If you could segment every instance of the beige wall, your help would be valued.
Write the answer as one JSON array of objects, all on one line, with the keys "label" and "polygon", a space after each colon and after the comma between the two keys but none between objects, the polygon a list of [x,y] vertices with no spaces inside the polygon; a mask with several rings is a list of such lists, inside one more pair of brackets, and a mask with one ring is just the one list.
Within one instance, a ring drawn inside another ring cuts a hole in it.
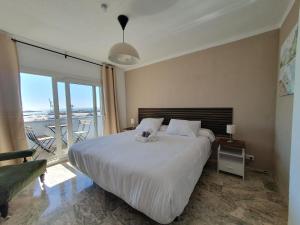
[{"label": "beige wall", "polygon": [[[278,184],[281,192],[286,200],[288,198],[289,180],[290,160],[291,138],[292,117],[293,107],[293,95],[281,97],[279,97],[279,93],[277,91],[276,108],[275,135],[274,158],[274,174]],[[298,21],[299,9],[299,0],[296,1],[280,30],[280,45],[281,46],[284,41],[289,34],[292,29]],[[279,50],[280,51],[280,46]]]},{"label": "beige wall", "polygon": [[234,122],[237,126],[237,131],[236,138],[244,139],[247,143],[247,152],[256,156],[255,160],[251,166],[261,169],[270,170],[272,166],[272,158],[274,143],[275,100],[278,60],[278,52],[279,32],[276,30],[228,44],[208,49],[126,72],[127,114],[127,121],[131,118],[137,118],[137,109],[140,107],[234,107]]}]

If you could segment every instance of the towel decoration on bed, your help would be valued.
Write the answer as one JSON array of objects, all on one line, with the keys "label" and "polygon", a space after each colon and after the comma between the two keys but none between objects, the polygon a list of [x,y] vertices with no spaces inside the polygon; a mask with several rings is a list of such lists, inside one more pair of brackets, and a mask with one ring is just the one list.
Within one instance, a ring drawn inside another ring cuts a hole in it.
[{"label": "towel decoration on bed", "polygon": [[136,141],[145,143],[148,142],[153,142],[158,141],[158,137],[157,136],[155,131],[154,133],[154,131],[150,129],[145,131],[140,131],[135,135],[135,139]]}]

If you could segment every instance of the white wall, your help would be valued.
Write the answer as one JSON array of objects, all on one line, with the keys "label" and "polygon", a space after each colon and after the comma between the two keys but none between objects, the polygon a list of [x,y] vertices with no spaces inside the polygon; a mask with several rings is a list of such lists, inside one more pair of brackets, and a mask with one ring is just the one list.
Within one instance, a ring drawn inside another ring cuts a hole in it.
[{"label": "white wall", "polygon": [[[53,75],[59,79],[65,80],[69,80],[94,84],[99,84],[101,75],[101,71],[99,66],[88,63],[74,59],[69,58],[65,59],[63,56],[40,49],[35,48],[22,44],[17,43],[19,62],[22,72],[30,72],[35,71],[36,73]],[[125,84],[124,71],[116,67],[116,73],[117,93],[117,97],[119,108],[119,115],[121,128],[124,128],[126,125],[126,101]]]},{"label": "white wall", "polygon": [[28,68],[33,69],[37,71],[41,70],[42,71],[51,73],[56,76],[64,79],[71,78],[80,80],[85,81],[100,82],[100,68],[99,66],[87,63],[77,60],[69,58],[65,59],[63,56],[40,49],[18,43],[17,45],[19,58],[19,63],[22,68]]},{"label": "white wall", "polygon": [[296,73],[295,84],[294,101],[293,120],[292,137],[292,141],[290,165],[290,174],[289,197],[289,225],[300,225],[300,193],[299,195],[300,187],[300,35],[298,35],[297,57],[296,60]]}]

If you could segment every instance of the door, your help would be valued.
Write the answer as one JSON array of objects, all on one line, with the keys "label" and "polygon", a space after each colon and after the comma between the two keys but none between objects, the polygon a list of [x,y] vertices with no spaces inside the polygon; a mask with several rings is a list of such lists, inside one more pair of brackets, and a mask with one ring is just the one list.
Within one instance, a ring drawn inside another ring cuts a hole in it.
[{"label": "door", "polygon": [[43,75],[24,73],[21,73],[20,75],[21,97],[22,101],[24,124],[25,122],[25,131],[29,148],[30,147],[36,149],[36,152],[34,156],[35,159],[46,159],[50,161],[57,159],[61,149],[58,144],[56,139],[55,128],[55,112],[54,108],[53,85],[53,79],[51,75],[47,76]]},{"label": "door", "polygon": [[73,143],[78,143],[98,136],[97,123],[97,117],[95,109],[98,106],[94,105],[97,104],[95,100],[94,90],[95,88],[93,86],[89,85],[70,83],[69,88],[70,86],[70,100],[72,121],[72,133]]}]

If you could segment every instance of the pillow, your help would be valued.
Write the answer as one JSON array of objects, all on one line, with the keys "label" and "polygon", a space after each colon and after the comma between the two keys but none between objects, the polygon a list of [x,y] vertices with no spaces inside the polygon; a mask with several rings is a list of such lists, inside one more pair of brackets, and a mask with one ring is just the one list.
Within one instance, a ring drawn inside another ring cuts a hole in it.
[{"label": "pillow", "polygon": [[164,119],[165,118],[144,118],[136,128],[136,130],[141,131],[147,131],[152,130],[153,132],[157,132],[159,129]]},{"label": "pillow", "polygon": [[211,142],[214,142],[215,140],[215,136],[214,134],[210,129],[200,128],[198,134],[200,135],[198,136],[203,136],[208,138]]},{"label": "pillow", "polygon": [[171,119],[171,120],[167,129],[166,133],[171,134],[179,135],[183,136],[196,137],[198,136],[198,132],[201,126],[201,121],[193,121],[183,120]]},{"label": "pillow", "polygon": [[167,130],[168,126],[166,125],[162,125],[159,130],[159,131],[163,132]]}]

